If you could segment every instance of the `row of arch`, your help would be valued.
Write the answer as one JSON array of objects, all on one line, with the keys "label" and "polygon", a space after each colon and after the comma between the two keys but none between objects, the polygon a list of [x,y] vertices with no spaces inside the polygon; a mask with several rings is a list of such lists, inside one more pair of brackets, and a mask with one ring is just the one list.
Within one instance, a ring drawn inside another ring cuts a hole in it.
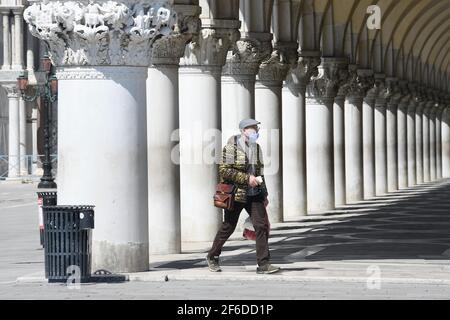
[{"label": "row of arch", "polygon": [[[347,56],[351,65],[355,64],[362,68],[371,69],[376,73],[383,73],[387,76],[416,82],[448,92],[450,65],[450,4],[448,0],[273,0],[248,0],[220,1],[200,0],[199,4],[202,8],[201,18],[220,19],[241,19],[241,34],[273,33],[274,44],[293,43],[298,42],[298,52],[320,51],[323,56]],[[368,10],[372,5],[379,9],[380,29],[370,29],[367,24],[367,19],[377,19],[375,15],[379,10]]]}]

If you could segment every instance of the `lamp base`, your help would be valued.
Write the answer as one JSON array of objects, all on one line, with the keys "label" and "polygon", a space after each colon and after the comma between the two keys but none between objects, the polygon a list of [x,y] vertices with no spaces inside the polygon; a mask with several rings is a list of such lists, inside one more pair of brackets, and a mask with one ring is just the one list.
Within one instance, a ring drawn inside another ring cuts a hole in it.
[{"label": "lamp base", "polygon": [[55,189],[57,188],[57,184],[52,180],[41,180],[38,185],[37,188],[40,189]]}]

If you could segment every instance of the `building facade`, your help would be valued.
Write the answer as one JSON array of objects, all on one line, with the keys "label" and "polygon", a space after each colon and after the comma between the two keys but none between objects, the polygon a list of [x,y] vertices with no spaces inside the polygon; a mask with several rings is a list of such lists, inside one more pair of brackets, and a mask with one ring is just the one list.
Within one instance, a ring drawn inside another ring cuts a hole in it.
[{"label": "building facade", "polygon": [[[6,179],[21,180],[38,176],[42,173],[41,158],[43,152],[42,134],[43,126],[39,99],[29,102],[24,100],[16,90],[16,80],[19,75],[24,73],[28,74],[31,86],[29,94],[33,93],[36,85],[42,82],[43,74],[40,70],[39,61],[46,51],[44,43],[31,35],[23,18],[23,12],[30,2],[19,0],[0,0],[0,10],[2,22],[2,33],[0,39],[2,46],[0,57],[1,64],[0,75],[0,179]],[[57,109],[53,107],[51,116],[53,127],[52,138],[53,146],[51,154],[56,155],[56,147]]]}]

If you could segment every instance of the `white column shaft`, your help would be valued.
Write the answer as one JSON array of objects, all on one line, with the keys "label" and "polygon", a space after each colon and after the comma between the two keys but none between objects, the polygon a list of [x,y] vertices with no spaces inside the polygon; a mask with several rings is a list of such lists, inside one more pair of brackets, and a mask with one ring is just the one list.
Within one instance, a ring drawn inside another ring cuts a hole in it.
[{"label": "white column shaft", "polygon": [[387,152],[386,129],[386,105],[376,105],[375,110],[374,122],[375,124],[375,161],[376,183],[376,195],[382,195],[388,192],[387,185],[387,157],[386,150]]},{"label": "white column shaft", "polygon": [[345,162],[346,184],[346,199],[347,203],[357,202],[363,200],[363,196],[364,192],[363,187],[363,157],[362,126],[362,97],[350,97],[346,99],[345,106]]},{"label": "white column shaft", "polygon": [[8,95],[9,107],[9,125],[8,156],[9,154],[8,163],[9,163],[8,176],[10,178],[14,178],[19,176],[20,172],[20,164],[19,160],[20,152],[20,129],[19,125],[20,121],[19,119],[20,115],[19,110],[19,99],[18,95],[11,94],[13,95]]},{"label": "white column shaft", "polygon": [[34,65],[34,58],[36,47],[36,38],[32,36],[28,31],[26,34],[26,50],[26,69],[29,70],[34,70],[35,66]]},{"label": "white column shaft", "polygon": [[23,67],[23,35],[22,30],[23,30],[22,26],[23,22],[21,13],[15,13],[14,16],[14,41],[13,64],[13,68],[20,69]]},{"label": "white column shaft", "polygon": [[335,201],[335,206],[346,205],[346,186],[345,173],[346,175],[345,166],[345,100],[345,96],[337,96],[335,99],[333,109],[333,124],[334,150],[334,179]]},{"label": "white column shaft", "polygon": [[93,234],[93,271],[102,268],[115,272],[136,272],[148,270],[148,234],[146,108],[146,89],[147,67],[106,66],[102,67],[91,67],[61,68],[58,72],[59,83],[58,102],[59,109],[58,116],[58,205],[95,205],[95,228]]},{"label": "white column shaft", "polygon": [[259,141],[263,151],[264,157],[264,174],[269,196],[268,195],[269,204],[267,208],[269,219],[271,223],[282,222],[283,216],[283,207],[282,200],[283,196],[282,187],[282,164],[281,134],[281,81],[257,81],[255,88],[255,119],[261,122],[261,137]]},{"label": "white column shaft", "polygon": [[416,113],[416,106],[412,104],[413,105],[409,105],[407,115],[407,167],[408,177],[407,182],[409,187],[414,186],[417,182],[416,157],[416,137],[415,139],[416,131],[415,121]]},{"label": "white column shaft", "polygon": [[407,108],[408,106],[404,104],[400,104],[398,108],[397,115],[397,136],[398,170],[398,188],[402,189],[408,187],[408,168],[407,145]]},{"label": "white column shaft", "polygon": [[[179,93],[180,97],[179,105],[180,141],[180,172],[181,216],[182,243],[196,241],[212,241],[218,229],[222,219],[220,214],[221,210],[213,206],[212,198],[217,184],[217,163],[209,151],[213,150],[220,150],[220,135],[217,130],[219,126],[220,101],[220,87],[221,67],[213,66],[189,66],[179,68]],[[217,156],[219,161],[222,153],[218,151]]]},{"label": "white column shaft", "polygon": [[19,98],[19,122],[20,130],[19,128],[20,134],[19,132],[20,146],[20,174],[22,175],[26,175],[28,174],[28,170],[26,154],[27,154],[26,145],[27,142],[26,135],[27,120],[26,115],[26,105],[25,101],[21,98]]},{"label": "white column shaft", "polygon": [[416,161],[417,183],[419,184],[424,182],[424,178],[423,155],[423,106],[422,104],[416,109],[415,116],[415,129],[416,151]]},{"label": "white column shaft", "polygon": [[442,135],[441,137],[442,129],[442,109],[438,109],[436,116],[436,169],[436,178],[441,180],[442,176]]},{"label": "white column shaft", "polygon": [[10,35],[11,52],[10,50],[11,58],[11,69],[15,69],[16,68],[15,63],[15,54],[16,50],[15,48],[16,44],[15,37],[15,21],[14,17],[11,17],[10,20],[10,31],[11,37]]},{"label": "white column shaft", "polygon": [[442,174],[443,178],[450,178],[450,106],[443,110],[442,121],[442,129],[441,133],[442,141]]},{"label": "white column shaft", "polygon": [[433,108],[430,114],[429,125],[429,133],[430,153],[430,180],[432,181],[436,180],[436,111],[434,107]]},{"label": "white column shaft", "polygon": [[375,138],[374,117],[375,113],[374,109],[375,101],[374,99],[365,99],[363,103],[363,129],[363,165],[364,175],[363,179],[364,187],[364,199],[369,199],[375,196],[375,152],[374,154],[375,146]]},{"label": "white column shaft", "polygon": [[11,43],[10,24],[9,13],[4,12],[2,13],[3,29],[3,64],[2,69],[7,70],[11,69]]},{"label": "white column shaft", "polygon": [[387,150],[387,171],[388,191],[390,192],[398,190],[398,175],[397,142],[397,105],[388,103],[386,115],[386,128]]},{"label": "white column shaft", "polygon": [[310,98],[306,100],[306,138],[307,180],[307,199],[308,213],[316,213],[335,208],[334,189],[333,129],[333,103],[334,99],[324,98],[326,99],[318,99]]},{"label": "white column shaft", "polygon": [[429,182],[431,178],[430,173],[430,136],[429,131],[430,133],[430,128],[429,124],[430,124],[429,118],[430,114],[430,107],[429,109],[428,107],[424,109],[422,120],[423,130],[422,140],[423,138],[423,176],[424,182]]},{"label": "white column shaft", "polygon": [[149,68],[147,83],[147,133],[148,185],[149,222],[149,254],[172,254],[181,252],[181,235],[179,177],[179,159],[177,146],[178,142],[178,135],[176,131],[179,127],[178,114],[179,109],[178,90],[178,65],[155,65]]},{"label": "white column shaft", "polygon": [[306,203],[306,140],[305,133],[305,88],[290,88],[285,85],[282,91],[282,100],[283,104],[282,109],[282,161],[283,175],[282,179],[283,183],[283,221],[295,220],[302,216],[306,215],[307,210]]}]

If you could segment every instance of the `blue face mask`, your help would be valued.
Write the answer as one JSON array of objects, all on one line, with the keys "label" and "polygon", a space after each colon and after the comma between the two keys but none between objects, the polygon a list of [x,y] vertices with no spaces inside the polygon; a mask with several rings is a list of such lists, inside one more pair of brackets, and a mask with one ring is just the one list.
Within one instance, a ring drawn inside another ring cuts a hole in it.
[{"label": "blue face mask", "polygon": [[249,137],[248,135],[249,141],[251,143],[255,143],[259,136],[259,133],[257,132],[254,132],[250,133]]}]

